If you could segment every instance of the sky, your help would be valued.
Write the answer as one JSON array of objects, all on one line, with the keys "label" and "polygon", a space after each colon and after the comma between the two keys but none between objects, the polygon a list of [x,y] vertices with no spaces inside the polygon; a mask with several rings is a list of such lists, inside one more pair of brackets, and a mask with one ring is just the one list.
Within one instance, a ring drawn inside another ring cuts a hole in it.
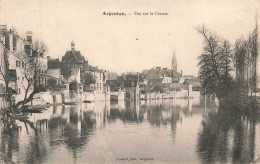
[{"label": "sky", "polygon": [[[188,75],[198,75],[197,58],[203,51],[203,39],[198,33],[196,29],[204,24],[208,29],[222,37],[229,40],[233,44],[235,40],[243,35],[246,36],[255,28],[255,18],[257,14],[260,23],[260,1],[256,0],[212,0],[208,1],[204,0],[128,0],[50,0],[0,0],[0,24],[6,24],[9,28],[14,27],[19,34],[24,37],[26,31],[32,31],[34,39],[41,40],[47,44],[48,48],[48,55],[54,58],[60,58],[64,55],[66,51],[71,49],[71,41],[75,41],[75,48],[81,52],[91,65],[107,70],[114,71],[119,73],[126,72],[140,72],[144,69],[148,69],[158,66],[171,68],[171,61],[174,50],[175,51],[178,64],[178,71],[183,70],[183,74]],[[103,12],[124,12],[127,16],[111,16],[103,15]],[[135,15],[134,12],[143,13],[166,13],[169,15]]]}]

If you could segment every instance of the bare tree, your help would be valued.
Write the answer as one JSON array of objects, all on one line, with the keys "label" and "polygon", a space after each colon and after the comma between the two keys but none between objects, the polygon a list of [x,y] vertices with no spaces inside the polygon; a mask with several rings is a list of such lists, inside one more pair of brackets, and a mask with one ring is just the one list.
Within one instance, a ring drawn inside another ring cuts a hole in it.
[{"label": "bare tree", "polygon": [[19,110],[19,111],[23,110],[25,104],[29,103],[33,99],[34,95],[40,92],[41,88],[40,79],[44,74],[43,70],[45,70],[46,65],[42,61],[46,52],[47,52],[47,47],[43,42],[35,41],[31,46],[31,54],[27,54],[24,52],[20,52],[19,56],[24,63],[24,67],[23,68],[22,73],[25,77],[26,83],[23,83],[23,88],[24,86],[25,92],[24,99],[20,101],[15,104],[15,108]]},{"label": "bare tree", "polygon": [[12,90],[9,85],[11,81],[16,81],[16,79],[13,79],[11,75],[11,71],[9,63],[8,55],[6,54],[10,53],[12,53],[5,49],[5,53],[3,55],[3,69],[0,70],[0,72],[4,80],[5,84],[7,101],[9,104],[11,112],[14,113],[14,110],[21,111],[23,110],[25,104],[26,104],[32,100],[35,94],[41,92],[40,78],[45,75],[44,74],[43,69],[44,71],[46,66],[42,61],[43,57],[47,50],[47,46],[42,42],[36,41],[35,42],[31,44],[29,53],[28,54],[23,51],[19,51],[14,54],[22,63],[22,68],[16,70],[24,77],[25,81],[17,81],[21,87],[25,90],[24,98],[20,101],[15,104],[13,104],[12,97]]}]

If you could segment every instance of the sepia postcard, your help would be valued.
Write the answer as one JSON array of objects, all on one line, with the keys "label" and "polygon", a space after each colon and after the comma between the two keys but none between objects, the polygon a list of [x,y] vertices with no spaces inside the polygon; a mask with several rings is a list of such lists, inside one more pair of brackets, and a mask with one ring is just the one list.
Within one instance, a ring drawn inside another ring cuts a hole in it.
[{"label": "sepia postcard", "polygon": [[260,0],[162,0],[73,0],[0,0],[0,163],[38,164],[164,164],[231,163],[260,163],[260,37],[259,33],[260,19]]}]

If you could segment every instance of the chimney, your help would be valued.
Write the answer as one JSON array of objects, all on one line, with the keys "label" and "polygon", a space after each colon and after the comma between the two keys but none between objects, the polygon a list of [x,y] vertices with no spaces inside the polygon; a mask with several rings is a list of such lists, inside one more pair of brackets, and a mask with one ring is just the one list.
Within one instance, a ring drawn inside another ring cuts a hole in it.
[{"label": "chimney", "polygon": [[183,75],[183,71],[181,69],[181,78]]},{"label": "chimney", "polygon": [[32,31],[26,31],[26,42],[27,40],[30,45],[32,42],[32,35],[33,35]]},{"label": "chimney", "polygon": [[13,51],[13,34],[10,28],[9,39],[9,49],[12,53]]},{"label": "chimney", "polygon": [[7,25],[0,25],[0,31],[4,31],[7,30]]}]

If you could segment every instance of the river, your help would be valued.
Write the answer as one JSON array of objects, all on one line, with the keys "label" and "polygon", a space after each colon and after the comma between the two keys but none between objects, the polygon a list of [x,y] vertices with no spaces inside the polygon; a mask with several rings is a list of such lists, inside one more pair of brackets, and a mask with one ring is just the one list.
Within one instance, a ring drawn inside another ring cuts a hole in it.
[{"label": "river", "polygon": [[257,117],[252,118],[230,115],[222,112],[218,112],[218,107],[214,101],[208,101],[197,99],[190,100],[184,99],[177,99],[175,100],[158,100],[142,101],[81,103],[76,105],[56,106],[52,106],[40,114],[30,114],[28,121],[16,121],[17,128],[4,128],[4,124],[0,122],[0,151],[16,163],[246,163],[258,160],[260,151],[260,138],[259,123]]}]

